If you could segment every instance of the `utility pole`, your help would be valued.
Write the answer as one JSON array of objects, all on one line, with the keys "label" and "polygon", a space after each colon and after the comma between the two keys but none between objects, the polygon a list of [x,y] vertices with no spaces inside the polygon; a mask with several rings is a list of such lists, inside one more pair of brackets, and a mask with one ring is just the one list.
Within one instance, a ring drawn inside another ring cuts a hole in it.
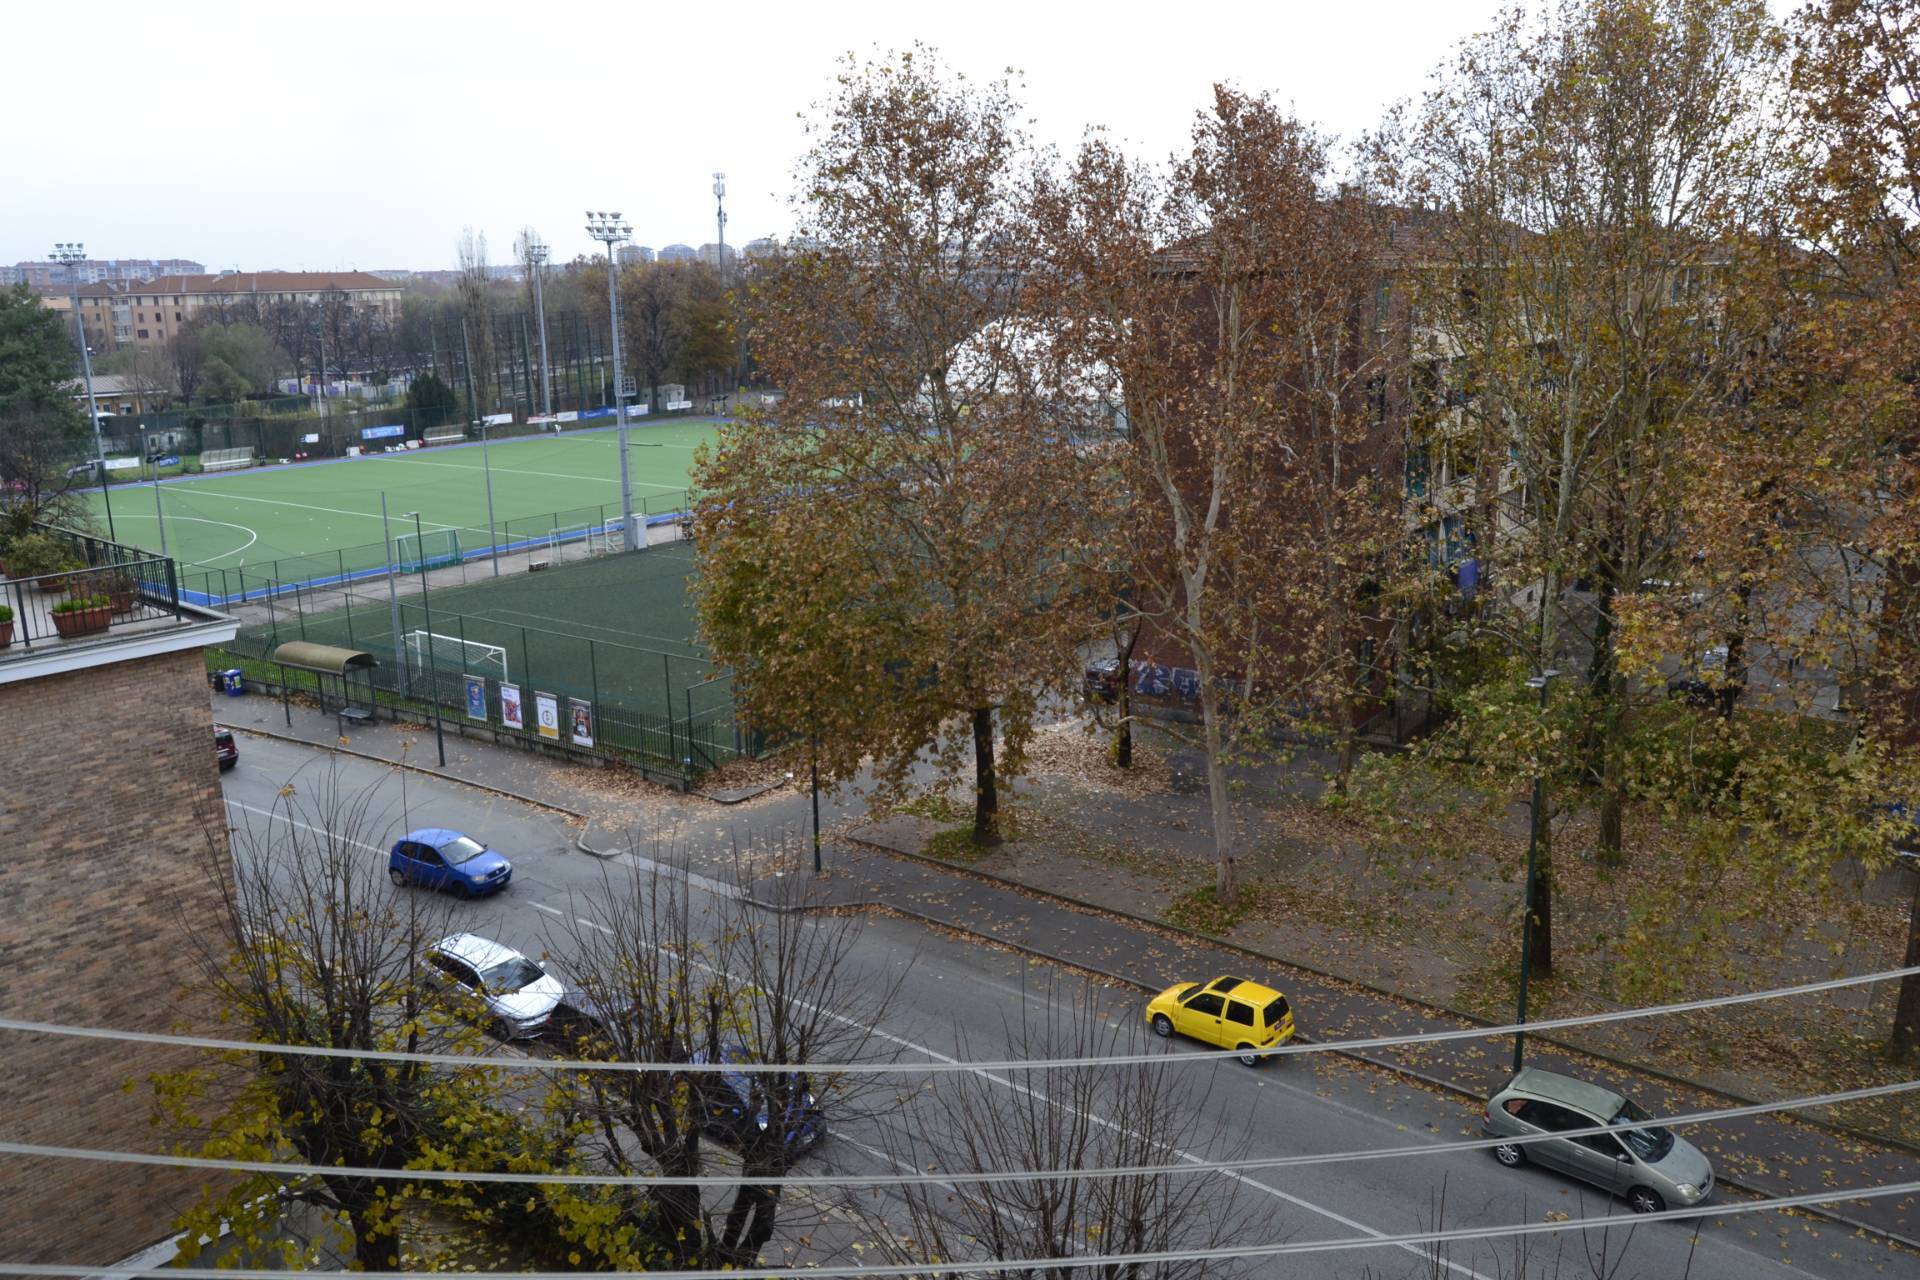
[{"label": "utility pole", "polygon": [[[717,267],[723,291],[727,288],[729,276],[726,252],[725,227],[727,219],[724,207],[725,183],[725,172],[715,171],[712,190],[716,200],[716,213],[718,240],[717,253]],[[736,366],[732,380],[734,391],[739,387],[741,356],[738,341],[736,341]]]},{"label": "utility pole", "polygon": [[631,226],[623,221],[619,212],[608,213],[588,211],[588,234],[606,244],[611,327],[613,389],[617,424],[624,549],[631,551],[640,548],[634,527],[628,440],[628,423],[625,405],[625,378],[621,357],[620,332],[620,314],[615,246],[631,237]]},{"label": "utility pole", "polygon": [[[381,513],[390,600],[390,628],[394,654],[395,671],[403,675],[407,673],[401,629],[401,614],[397,591],[397,579],[394,561],[394,547],[388,515],[387,496],[383,490],[381,494]],[[403,693],[411,693],[411,679]]]},{"label": "utility pole", "polygon": [[109,528],[110,539],[117,542],[108,487],[100,420],[91,370],[90,352],[80,308],[78,270],[77,264],[85,259],[84,245],[79,242],[57,242],[54,251],[49,256],[51,260],[65,264],[69,273],[70,294],[77,337],[83,360],[83,370],[90,419],[96,446],[96,460],[102,497]]},{"label": "utility pole", "polygon": [[548,247],[542,242],[535,240],[528,245],[526,253],[532,269],[540,341],[543,405],[543,415],[549,418],[553,415],[546,317],[544,309],[542,286],[544,268],[549,252]]}]

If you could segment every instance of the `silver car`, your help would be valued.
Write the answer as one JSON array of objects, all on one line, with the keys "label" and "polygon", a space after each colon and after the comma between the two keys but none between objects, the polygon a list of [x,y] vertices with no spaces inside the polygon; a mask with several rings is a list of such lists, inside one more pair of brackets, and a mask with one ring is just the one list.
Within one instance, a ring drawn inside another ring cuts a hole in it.
[{"label": "silver car", "polygon": [[[1543,1138],[1494,1146],[1491,1152],[1501,1164],[1514,1168],[1529,1161],[1573,1176],[1625,1198],[1634,1212],[1654,1212],[1701,1203],[1710,1196],[1715,1182],[1711,1165],[1703,1153],[1662,1126],[1651,1126],[1569,1138]],[[1524,1068],[1488,1102],[1482,1131],[1489,1137],[1525,1137],[1607,1126],[1644,1124],[1651,1118],[1628,1098],[1604,1086],[1536,1068]]]},{"label": "silver car", "polygon": [[533,960],[502,944],[466,932],[446,937],[426,952],[427,962],[437,970],[450,987],[479,1002],[487,1014],[489,1031],[500,1039],[527,1039],[541,1034],[566,993],[563,983]]}]

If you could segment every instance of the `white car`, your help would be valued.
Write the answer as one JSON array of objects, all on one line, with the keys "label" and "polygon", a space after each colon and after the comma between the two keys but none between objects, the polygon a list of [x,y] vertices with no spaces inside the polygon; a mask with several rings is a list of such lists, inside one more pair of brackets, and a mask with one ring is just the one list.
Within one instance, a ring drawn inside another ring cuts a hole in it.
[{"label": "white car", "polygon": [[532,959],[500,943],[467,932],[446,937],[427,951],[426,959],[450,986],[484,1003],[490,1032],[503,1039],[530,1039],[542,1032],[566,993],[563,983]]}]

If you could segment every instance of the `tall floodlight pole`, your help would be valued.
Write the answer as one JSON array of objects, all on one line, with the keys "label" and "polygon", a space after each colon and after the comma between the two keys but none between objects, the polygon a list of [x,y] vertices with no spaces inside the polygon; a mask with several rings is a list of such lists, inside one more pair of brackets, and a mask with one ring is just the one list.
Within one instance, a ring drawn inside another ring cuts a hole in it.
[{"label": "tall floodlight pole", "polygon": [[390,627],[397,678],[407,680],[403,693],[411,692],[411,681],[404,658],[400,607],[398,599],[393,537],[391,533],[386,493],[381,491],[381,516],[383,524],[383,542],[386,561],[386,573],[389,589],[391,618]]},{"label": "tall floodlight pole", "polygon": [[[430,696],[433,707],[437,751],[440,768],[446,766],[442,715],[438,696],[437,661],[435,653],[428,590],[430,572],[423,555],[421,567],[422,604],[427,635],[427,660]],[[412,518],[416,525],[416,546],[424,546],[420,512],[402,513]]]},{"label": "tall floodlight pole", "polygon": [[548,247],[542,242],[534,240],[527,246],[526,255],[532,270],[540,341],[543,400],[543,416],[549,417],[553,415],[546,318],[543,301],[542,282],[544,268],[549,252]]},{"label": "tall floodlight pole", "polygon": [[624,549],[631,551],[638,549],[639,544],[634,527],[628,440],[628,423],[625,406],[625,383],[621,354],[620,331],[620,314],[615,247],[631,237],[631,226],[623,221],[618,211],[610,213],[588,211],[587,232],[606,245],[610,310],[614,395],[617,424]]},{"label": "tall floodlight pole", "polygon": [[78,271],[77,264],[85,259],[84,245],[79,242],[57,242],[49,256],[51,260],[65,264],[69,273],[70,294],[77,338],[83,360],[83,369],[89,414],[96,446],[96,460],[102,497],[108,522],[110,539],[117,541],[108,489],[100,420],[91,372],[90,353],[80,308]]},{"label": "tall floodlight pole", "polygon": [[[717,245],[717,267],[723,289],[727,286],[728,268],[726,254],[725,228],[727,219],[724,208],[725,182],[725,173],[717,170],[713,175],[712,191],[716,199]],[[736,349],[736,368],[733,381],[737,390],[739,383],[739,353]]]},{"label": "tall floodlight pole", "polygon": [[478,413],[478,406],[475,400],[470,341],[467,320],[464,314],[461,321],[464,358],[466,365],[469,405],[473,423],[480,431],[483,450],[483,467],[489,524],[490,555],[494,577],[500,576],[499,552],[491,482],[489,443],[490,425],[485,416]]}]

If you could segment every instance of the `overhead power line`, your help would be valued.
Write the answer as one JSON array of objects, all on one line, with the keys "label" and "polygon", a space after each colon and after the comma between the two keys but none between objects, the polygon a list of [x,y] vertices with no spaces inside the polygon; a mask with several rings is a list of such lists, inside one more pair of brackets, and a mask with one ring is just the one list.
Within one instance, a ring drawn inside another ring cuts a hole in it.
[{"label": "overhead power line", "polygon": [[991,1060],[879,1061],[836,1063],[681,1062],[673,1063],[553,1058],[498,1058],[459,1054],[356,1049],[232,1040],[0,1017],[0,1030],[212,1050],[466,1066],[491,1065],[510,1069],[595,1071],[668,1070],[686,1074],[812,1073],[818,1075],[886,1075],[1024,1071],[1137,1065],[1206,1063],[1237,1059],[1251,1052],[1263,1058],[1337,1053],[1542,1032],[1707,1010],[1902,979],[1920,972],[1915,966],[1754,992],[1512,1024],[1326,1042],[1296,1043],[1248,1051],[1236,1049],[1169,1055],[1165,1051],[1070,1058]]},{"label": "overhead power line", "polygon": [[1145,1165],[981,1172],[933,1172],[746,1177],[742,1175],[673,1176],[424,1169],[409,1170],[199,1157],[0,1141],[0,1154],[110,1163],[270,1174],[286,1177],[355,1177],[393,1181],[585,1186],[684,1186],[718,1188],[742,1185],[786,1188],[940,1186],[1208,1174],[1449,1154],[1653,1128],[1687,1127],[1776,1112],[1804,1110],[1878,1098],[1920,1089],[1920,1079],[1841,1092],[1655,1118],[1626,1124],[1606,1124],[1542,1134],[1319,1153]]},{"label": "overhead power line", "polygon": [[[1850,1190],[1822,1192],[1721,1205],[1702,1205],[1647,1214],[1590,1216],[1488,1227],[1441,1229],[1394,1235],[1375,1235],[1113,1254],[1087,1253],[1059,1257],[936,1261],[862,1266],[754,1267],[752,1274],[803,1277],[809,1280],[900,1280],[911,1277],[1088,1269],[1317,1254],[1389,1247],[1419,1246],[1593,1230],[1632,1229],[1655,1222],[1687,1222],[1709,1217],[1729,1217],[1817,1206],[1843,1200],[1870,1199],[1920,1194],[1920,1180]],[[199,1267],[165,1267],[169,1280],[301,1280],[306,1277],[337,1279],[339,1272],[298,1269]],[[740,1280],[740,1269],[593,1272],[597,1280]],[[65,1277],[113,1271],[94,1263],[29,1263],[0,1260],[0,1276]],[[465,1271],[461,1275],[517,1280],[581,1280],[578,1271]],[[396,1271],[381,1273],[389,1280],[444,1280],[444,1272]]]}]

